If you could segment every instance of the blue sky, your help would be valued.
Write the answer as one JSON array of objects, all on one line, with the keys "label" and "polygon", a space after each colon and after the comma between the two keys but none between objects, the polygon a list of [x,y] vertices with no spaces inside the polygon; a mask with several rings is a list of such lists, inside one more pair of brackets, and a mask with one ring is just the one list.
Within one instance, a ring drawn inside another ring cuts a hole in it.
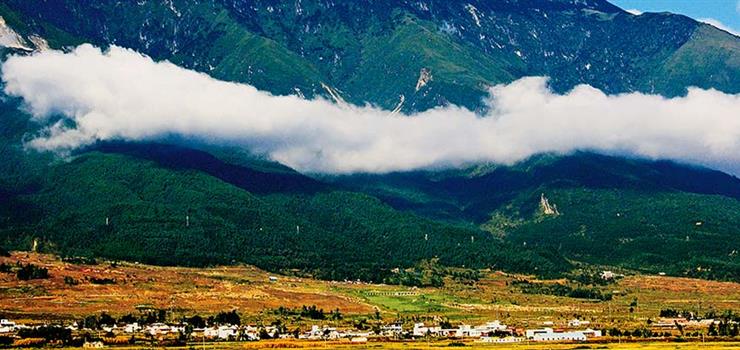
[{"label": "blue sky", "polygon": [[610,2],[626,10],[637,10],[641,12],[659,12],[666,11],[686,15],[695,19],[710,23],[721,28],[729,31],[733,31],[737,36],[740,31],[740,0],[610,0]]}]

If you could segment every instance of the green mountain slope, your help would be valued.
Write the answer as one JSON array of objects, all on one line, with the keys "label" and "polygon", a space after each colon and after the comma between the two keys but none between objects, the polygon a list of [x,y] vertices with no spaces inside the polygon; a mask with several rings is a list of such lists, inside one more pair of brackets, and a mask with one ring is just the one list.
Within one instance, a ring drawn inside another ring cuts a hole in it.
[{"label": "green mountain slope", "polygon": [[[37,127],[19,108],[19,101],[1,96],[0,113],[0,246],[28,249],[33,239],[41,239],[42,249],[65,254],[95,255],[162,264],[202,265],[245,261],[270,270],[296,270],[323,278],[381,280],[390,269],[438,256],[442,263],[556,275],[574,266],[568,260],[684,275],[740,280],[738,254],[740,180],[724,173],[666,162],[651,162],[583,153],[562,157],[542,155],[513,166],[480,165],[472,169],[313,179],[245,152],[168,140],[158,144],[100,143],[67,159],[25,150],[21,140]],[[410,112],[452,103],[479,110],[488,87],[529,75],[549,75],[554,90],[564,92],[584,82],[610,93],[641,91],[671,96],[683,94],[689,85],[740,93],[740,38],[682,16],[662,13],[633,16],[602,0],[402,1],[289,2],[268,0],[136,1],[7,0],[0,5],[0,16],[23,37],[43,36],[54,49],[86,42],[127,47],[224,80],[246,82],[271,93],[310,96],[337,94],[351,103],[371,103]],[[559,215],[547,215],[540,203],[542,193],[558,208]],[[2,56],[23,51],[2,48]]]},{"label": "green mountain slope", "polygon": [[722,32],[708,25],[702,25],[693,33],[691,38],[670,56],[658,70],[653,73],[653,79],[656,90],[661,91],[683,84],[707,89],[714,88],[723,91],[737,92],[737,88],[740,84],[740,40],[728,33]]},{"label": "green mountain slope", "polygon": [[[688,86],[712,87],[731,93],[740,92],[737,76],[738,38],[720,30],[683,16],[663,13],[630,14],[602,0],[584,1],[547,0],[463,1],[432,0],[423,2],[371,1],[356,0],[337,2],[303,1],[299,3],[279,1],[210,0],[195,2],[180,0],[123,2],[110,0],[91,2],[35,0],[8,0],[5,7],[25,23],[46,23],[97,45],[121,45],[226,80],[246,82],[273,93],[312,96],[339,93],[343,99],[357,104],[372,103],[393,110],[403,98],[402,111],[410,112],[451,103],[475,110],[484,106],[481,100],[490,85],[509,82],[523,76],[548,75],[555,91],[563,92],[585,82],[608,93],[639,91],[673,96],[685,93]],[[423,70],[430,73],[425,85],[417,86]],[[327,92],[322,83],[337,91]]]},{"label": "green mountain slope", "polygon": [[[330,178],[336,183],[377,196],[397,209],[410,211],[439,220],[476,225],[492,234],[516,245],[551,249],[573,260],[656,272],[737,280],[740,276],[740,259],[737,255],[740,217],[740,179],[717,171],[672,163],[635,160],[584,153],[578,153],[567,157],[539,156],[511,167],[496,166],[444,172],[421,172],[384,175],[358,175]],[[543,194],[557,209],[559,215],[546,215],[540,202]]]},{"label": "green mountain slope", "polygon": [[628,190],[576,188],[543,188],[550,202],[556,204],[560,215],[554,216],[543,215],[539,208],[533,212],[511,210],[515,208],[532,208],[533,200],[539,198],[537,193],[523,194],[495,213],[483,227],[505,234],[510,242],[522,245],[555,248],[559,252],[575,260],[606,265],[616,265],[656,273],[660,272],[706,278],[738,280],[740,276],[740,265],[738,237],[738,224],[740,220],[740,201],[722,196],[701,195],[677,192],[646,193],[642,191]]},{"label": "green mountain slope", "polygon": [[34,240],[39,240],[41,250],[68,255],[100,256],[159,264],[199,266],[237,262],[249,263],[271,270],[297,270],[301,273],[329,279],[359,278],[365,280],[382,281],[393,268],[411,266],[423,259],[439,258],[446,265],[479,267],[494,266],[513,271],[538,271],[543,274],[553,274],[568,270],[569,264],[557,255],[535,249],[522,251],[475,228],[438,222],[395,210],[372,196],[343,190],[306,177],[286,168],[257,160],[241,159],[242,165],[224,162],[203,151],[159,144],[102,144],[65,160],[23,149],[20,144],[25,130],[33,129],[28,116],[18,110],[18,101],[4,97],[6,101],[0,104],[3,161],[0,167],[0,246],[16,249],[30,249]]}]

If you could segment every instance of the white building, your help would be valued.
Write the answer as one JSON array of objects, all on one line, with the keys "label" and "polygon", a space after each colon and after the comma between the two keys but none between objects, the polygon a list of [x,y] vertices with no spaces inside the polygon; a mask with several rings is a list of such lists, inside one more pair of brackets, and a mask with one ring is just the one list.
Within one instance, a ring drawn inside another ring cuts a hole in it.
[{"label": "white building", "polygon": [[427,327],[422,323],[415,323],[414,326],[412,334],[417,337],[425,336],[428,334],[432,335],[436,335],[440,333],[441,329],[440,327]]},{"label": "white building", "polygon": [[518,337],[506,337],[502,338],[498,337],[491,337],[485,336],[480,338],[479,342],[488,343],[515,343],[523,341],[524,338]]},{"label": "white building", "polygon": [[384,336],[393,337],[397,337],[402,335],[403,334],[403,330],[401,325],[399,324],[394,324],[390,325],[385,325],[380,327],[380,335]]},{"label": "white building", "polygon": [[549,332],[547,333],[538,333],[534,335],[533,340],[536,341],[584,341],[588,338],[581,332]]},{"label": "white building", "polygon": [[457,328],[447,329],[443,329],[440,327],[427,327],[422,323],[414,324],[413,335],[418,337],[427,335],[448,337],[467,338],[471,337],[476,338],[488,335],[495,332],[500,332],[507,331],[508,327],[497,320],[479,326],[461,325]]},{"label": "white building", "polygon": [[163,335],[172,332],[172,331],[171,327],[163,323],[154,323],[152,324],[147,326],[145,330],[145,333],[152,335]]},{"label": "white building", "polygon": [[575,319],[568,321],[568,326],[571,327],[579,327],[583,326],[591,324],[590,323],[590,321]]},{"label": "white building", "polygon": [[238,327],[230,325],[223,325],[218,327],[209,327],[204,330],[204,336],[212,338],[215,338],[223,340],[227,340],[231,338],[236,338],[238,331]]},{"label": "white building", "polygon": [[476,326],[474,330],[478,332],[479,336],[487,335],[491,333],[498,332],[504,332],[508,330],[507,325],[503,324],[498,320],[494,320],[496,321],[488,322],[483,325]]},{"label": "white building", "polygon": [[126,333],[136,333],[140,331],[141,330],[141,326],[137,323],[139,322],[135,322],[133,323],[127,324],[123,327],[123,331]]},{"label": "white building", "polygon": [[551,328],[544,328],[542,329],[538,329],[526,330],[525,334],[527,339],[530,339],[536,341],[584,341],[591,337],[600,337],[602,332],[590,329],[565,332],[556,332]]},{"label": "white building", "polygon": [[306,333],[299,336],[300,339],[339,339],[341,335],[335,328],[330,327],[326,327],[321,328],[317,325],[313,325],[310,331]]},{"label": "white building", "polygon": [[18,327],[15,322],[13,322],[7,319],[0,319],[0,333],[10,333],[15,332],[18,328]]}]

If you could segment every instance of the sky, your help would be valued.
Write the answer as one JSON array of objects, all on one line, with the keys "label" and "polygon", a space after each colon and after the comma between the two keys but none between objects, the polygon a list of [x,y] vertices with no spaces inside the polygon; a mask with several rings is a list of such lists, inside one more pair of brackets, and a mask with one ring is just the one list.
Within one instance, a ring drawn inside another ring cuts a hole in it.
[{"label": "sky", "polygon": [[670,159],[705,165],[740,174],[740,117],[740,94],[727,94],[714,90],[691,88],[686,96],[673,98],[639,93],[608,95],[588,85],[579,85],[566,94],[557,94],[549,90],[546,77],[525,77],[508,84],[493,86],[484,102],[490,107],[484,117],[458,106],[441,107],[409,115],[400,115],[371,106],[336,104],[324,99],[307,100],[294,96],[276,96],[249,85],[227,82],[162,61],[158,62],[135,51],[114,46],[105,51],[85,43],[70,52],[48,50],[29,56],[11,56],[1,68],[6,93],[23,98],[34,120],[45,128],[28,140],[27,146],[36,149],[63,152],[104,140],[155,140],[172,134],[216,144],[240,145],[304,172],[319,173],[387,172],[452,167],[483,162],[510,164],[539,153],[566,154],[580,149],[609,154],[625,154],[654,159]]},{"label": "sky", "polygon": [[740,0],[610,0],[610,2],[622,8],[631,12],[661,12],[665,11],[685,15],[704,22],[709,23],[734,34],[740,35]]}]

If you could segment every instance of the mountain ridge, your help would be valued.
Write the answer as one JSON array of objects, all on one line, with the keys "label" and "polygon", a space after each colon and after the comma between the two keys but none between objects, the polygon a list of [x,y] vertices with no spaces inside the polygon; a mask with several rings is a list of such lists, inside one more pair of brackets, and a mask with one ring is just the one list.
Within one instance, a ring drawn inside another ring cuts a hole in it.
[{"label": "mountain ridge", "polygon": [[[737,37],[684,16],[662,13],[630,14],[604,1],[575,2],[545,1],[508,1],[492,3],[476,1],[376,2],[354,1],[340,2],[302,1],[299,9],[294,4],[270,0],[254,2],[208,0],[193,4],[181,1],[124,3],[108,1],[85,5],[73,2],[23,1],[12,0],[5,4],[32,21],[48,23],[102,46],[115,44],[138,50],[157,59],[167,59],[185,67],[208,73],[216,78],[247,83],[273,93],[332,97],[322,83],[339,92],[346,101],[358,104],[371,103],[392,110],[404,96],[401,109],[406,112],[421,111],[438,105],[457,104],[474,110],[485,107],[480,103],[488,86],[509,82],[526,75],[548,75],[555,91],[564,92],[579,84],[589,84],[609,94],[636,91],[674,96],[685,94],[687,86],[711,87],[730,93],[740,92],[737,74],[731,74],[740,64],[740,48]],[[419,91],[415,88],[421,69],[430,70],[433,79]],[[721,53],[707,51],[705,36],[722,47]],[[365,9],[365,16],[352,16],[353,10]]]}]

